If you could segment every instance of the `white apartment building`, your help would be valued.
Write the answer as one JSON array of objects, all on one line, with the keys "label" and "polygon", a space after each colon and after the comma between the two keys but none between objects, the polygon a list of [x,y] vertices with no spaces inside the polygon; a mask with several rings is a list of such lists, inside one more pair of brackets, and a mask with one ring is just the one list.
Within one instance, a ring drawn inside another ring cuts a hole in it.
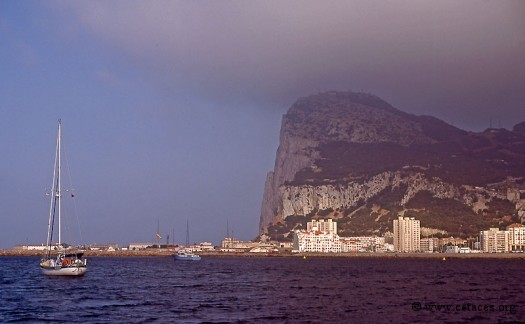
[{"label": "white apartment building", "polygon": [[376,236],[358,236],[354,237],[340,237],[342,252],[360,252],[375,251],[384,248],[385,244],[385,238]]},{"label": "white apartment building", "polygon": [[385,237],[371,236],[339,237],[337,234],[337,223],[331,219],[325,220],[320,220],[313,220],[307,223],[307,230],[296,230],[294,233],[293,250],[300,252],[315,252],[322,253],[331,252],[335,253],[344,252],[355,252],[384,251],[388,250],[385,246]]},{"label": "white apartment building", "polygon": [[496,228],[490,228],[489,230],[480,232],[480,241],[483,252],[490,253],[498,253],[509,252],[510,232],[508,231],[503,231]]},{"label": "white apartment building", "polygon": [[525,227],[521,224],[515,223],[517,224],[512,224],[507,227],[507,231],[509,232],[509,250],[512,251],[518,251],[525,252]]},{"label": "white apartment building", "polygon": [[420,251],[423,252],[434,252],[434,247],[435,249],[434,243],[434,239],[432,238],[421,238],[420,241]]},{"label": "white apartment building", "polygon": [[394,247],[395,251],[402,252],[413,252],[420,251],[420,221],[412,217],[398,217],[398,219],[393,221],[394,237]]},{"label": "white apartment building", "polygon": [[364,246],[362,241],[350,238],[340,238],[341,246],[341,252],[365,252],[366,250]]},{"label": "white apartment building", "polygon": [[329,233],[318,231],[302,231],[296,230],[294,233],[294,240],[293,249],[300,252],[336,253],[341,252],[341,243],[339,237],[336,233]]},{"label": "white apartment building", "polygon": [[337,222],[335,222],[331,219],[327,219],[327,220],[322,219],[320,220],[312,220],[311,222],[307,222],[307,231],[314,231],[316,230],[321,232],[338,234],[337,233]]}]

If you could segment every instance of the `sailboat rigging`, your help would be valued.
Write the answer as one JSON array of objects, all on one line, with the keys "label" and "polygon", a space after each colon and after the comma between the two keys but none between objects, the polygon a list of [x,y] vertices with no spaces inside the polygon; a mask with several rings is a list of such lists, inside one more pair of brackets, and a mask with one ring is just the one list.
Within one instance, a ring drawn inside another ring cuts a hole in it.
[{"label": "sailboat rigging", "polygon": [[179,253],[173,255],[174,260],[185,261],[183,260],[190,261],[197,261],[201,260],[201,257],[197,254],[193,253],[190,247],[189,232],[189,220],[187,220],[186,233],[186,247],[185,249],[181,249],[177,252]]},{"label": "sailboat rigging", "polygon": [[[48,230],[46,244],[46,254],[41,260],[40,267],[44,275],[67,276],[83,276],[87,270],[87,260],[83,258],[83,253],[79,252],[73,253],[66,253],[64,243],[62,240],[61,221],[62,223],[62,184],[61,177],[62,175],[61,154],[62,149],[61,144],[62,139],[61,124],[60,118],[58,121],[58,131],[54,166],[53,169],[53,177],[50,202],[48,225]],[[54,225],[56,220],[58,223],[58,242],[53,244]],[[56,249],[56,255],[51,253]]]}]

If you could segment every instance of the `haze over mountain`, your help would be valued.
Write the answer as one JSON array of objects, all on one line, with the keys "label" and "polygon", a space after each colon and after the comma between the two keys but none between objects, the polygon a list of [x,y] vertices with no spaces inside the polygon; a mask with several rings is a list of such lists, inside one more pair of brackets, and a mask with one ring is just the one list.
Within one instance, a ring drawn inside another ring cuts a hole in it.
[{"label": "haze over mountain", "polygon": [[500,226],[517,221],[525,214],[525,204],[520,199],[519,190],[524,188],[525,166],[525,123],[518,123],[511,131],[504,129],[488,129],[482,132],[470,132],[459,129],[431,116],[418,116],[400,111],[373,94],[333,91],[298,99],[283,117],[279,144],[274,171],[267,176],[260,220],[260,232],[274,239],[291,239],[286,231],[305,223],[306,219],[329,217],[338,219],[341,231],[347,234],[381,234],[391,229],[391,220],[399,215],[414,216],[421,220],[421,226],[431,228],[430,232],[467,236],[490,226]]}]

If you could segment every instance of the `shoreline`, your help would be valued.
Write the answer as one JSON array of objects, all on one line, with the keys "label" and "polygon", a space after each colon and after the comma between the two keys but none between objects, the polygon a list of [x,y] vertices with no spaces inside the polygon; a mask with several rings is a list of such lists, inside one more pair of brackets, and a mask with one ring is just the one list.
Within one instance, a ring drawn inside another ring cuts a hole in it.
[{"label": "shoreline", "polygon": [[[202,257],[219,258],[244,258],[265,257],[288,258],[302,258],[306,257],[321,258],[392,258],[390,259],[403,258],[436,259],[455,259],[459,258],[464,259],[525,259],[525,253],[368,253],[364,252],[356,253],[291,253],[292,252],[266,253],[232,252],[218,252],[201,252],[197,253]],[[174,255],[176,251],[165,249],[159,250],[118,251],[84,251],[84,257],[150,257],[169,256]],[[14,250],[12,249],[0,249],[0,256],[13,257],[40,257],[44,255],[43,251]]]}]

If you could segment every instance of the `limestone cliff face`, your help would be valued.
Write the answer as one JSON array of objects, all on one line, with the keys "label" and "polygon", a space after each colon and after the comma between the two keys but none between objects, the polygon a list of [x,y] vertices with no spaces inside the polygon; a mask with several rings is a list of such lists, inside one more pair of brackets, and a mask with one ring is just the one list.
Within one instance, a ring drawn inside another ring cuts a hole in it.
[{"label": "limestone cliff face", "polygon": [[[483,133],[468,133],[432,117],[411,115],[398,110],[379,98],[369,94],[346,92],[329,92],[299,99],[283,117],[274,170],[267,175],[260,219],[260,230],[263,234],[270,224],[283,220],[290,216],[311,215],[324,210],[351,210],[375,200],[385,200],[388,195],[395,191],[397,195],[393,203],[402,209],[422,192],[429,194],[431,199],[455,201],[469,207],[474,213],[486,210],[493,199],[505,199],[507,187],[519,187],[525,174],[525,134],[520,123],[514,131],[498,130],[489,130]],[[501,186],[495,185],[511,177],[516,180]]]},{"label": "limestone cliff face", "polygon": [[279,188],[285,183],[293,180],[297,172],[306,167],[311,165],[318,155],[314,149],[318,143],[314,140],[310,140],[307,138],[296,135],[287,131],[288,119],[284,116],[280,137],[280,144],[278,148],[277,153],[274,172],[269,172],[266,179],[260,221],[260,231],[271,222],[281,210],[281,205],[279,193]]},{"label": "limestone cliff face", "polygon": [[[413,136],[422,132],[417,123],[403,117],[406,115],[376,97],[366,94],[347,92],[331,92],[299,99],[283,117],[280,136],[280,144],[277,151],[274,171],[268,173],[266,180],[260,219],[260,232],[282,211],[282,201],[279,188],[286,183],[293,181],[297,172],[307,167],[311,167],[319,157],[318,146],[321,142],[335,141],[340,140],[361,143],[397,141],[404,144],[418,142],[423,144],[432,140],[424,136]],[[370,107],[369,104],[374,104],[380,108]]]},{"label": "limestone cliff face", "polygon": [[359,202],[364,202],[378,195],[385,190],[392,190],[403,185],[407,188],[399,205],[403,206],[407,203],[418,193],[422,191],[430,192],[435,198],[446,198],[460,200],[472,200],[473,193],[468,193],[462,194],[462,190],[450,184],[445,183],[437,179],[428,180],[420,173],[415,173],[403,174],[403,172],[384,172],[373,177],[362,183],[351,182],[347,184],[343,185],[299,186],[281,186],[279,195],[281,198],[280,204],[282,207],[282,217],[285,218],[292,215],[306,215],[311,213],[316,210],[339,209],[345,209],[358,206]]}]

